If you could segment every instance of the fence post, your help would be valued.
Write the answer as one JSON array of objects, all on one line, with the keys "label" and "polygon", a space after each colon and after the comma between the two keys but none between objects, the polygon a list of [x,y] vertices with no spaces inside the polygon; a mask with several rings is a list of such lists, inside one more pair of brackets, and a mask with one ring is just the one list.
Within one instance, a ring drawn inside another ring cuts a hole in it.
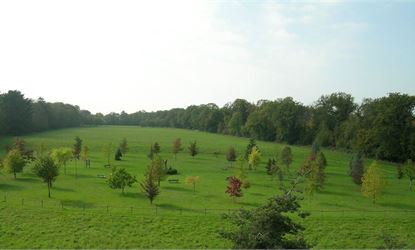
[{"label": "fence post", "polygon": [[22,206],[24,206],[24,200],[23,198],[21,204],[22,202]]},{"label": "fence post", "polygon": [[85,203],[83,206],[83,212],[85,212]]},{"label": "fence post", "polygon": [[62,211],[64,208],[64,206],[62,201],[61,200],[61,205]]},{"label": "fence post", "polygon": [[44,205],[43,200],[41,200],[41,206],[43,209]]},{"label": "fence post", "polygon": [[133,207],[131,205],[131,208],[130,206],[131,214],[133,213]]},{"label": "fence post", "polygon": [[109,211],[109,206],[108,204],[106,208],[108,214]]},{"label": "fence post", "polygon": [[207,209],[205,207],[204,211],[205,217],[207,213]]},{"label": "fence post", "polygon": [[180,215],[182,215],[182,209],[180,209]]},{"label": "fence post", "polygon": [[8,201],[7,200],[7,198],[5,194],[4,196],[4,202]]}]

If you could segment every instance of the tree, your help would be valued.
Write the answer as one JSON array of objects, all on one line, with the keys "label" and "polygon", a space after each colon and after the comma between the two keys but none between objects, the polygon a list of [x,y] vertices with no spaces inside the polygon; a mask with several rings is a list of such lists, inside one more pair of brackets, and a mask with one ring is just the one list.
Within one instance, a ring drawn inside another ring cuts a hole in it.
[{"label": "tree", "polygon": [[84,161],[89,159],[89,147],[86,145],[84,145],[82,149],[82,151],[81,156]]},{"label": "tree", "polygon": [[120,189],[122,190],[122,194],[124,194],[124,191],[125,187],[130,187],[136,182],[136,178],[130,174],[123,168],[119,168],[113,167],[112,170],[111,174],[109,175],[108,182],[109,187],[113,189]]},{"label": "tree", "polygon": [[260,164],[261,158],[261,154],[257,147],[256,146],[252,148],[252,151],[250,155],[249,156],[249,161],[248,159],[250,170],[251,168],[251,167],[256,170],[256,167]]},{"label": "tree", "polygon": [[321,150],[317,155],[316,160],[318,164],[321,168],[325,168],[326,167],[328,163],[327,164],[327,160],[323,152]]},{"label": "tree", "polygon": [[248,160],[249,160],[249,156],[251,153],[253,148],[256,147],[256,142],[254,138],[251,138],[250,137],[249,142],[246,148],[245,153],[245,159]]},{"label": "tree", "polygon": [[6,93],[0,94],[0,132],[9,135],[18,135],[29,132],[31,131],[32,115],[32,103],[30,99],[24,97],[24,95],[19,91],[11,91],[11,90]]},{"label": "tree", "polygon": [[270,199],[268,203],[253,210],[241,209],[234,213],[230,214],[226,214],[222,216],[234,226],[230,229],[221,231],[220,235],[224,238],[231,241],[234,249],[305,249],[309,247],[301,233],[306,229],[300,224],[298,224],[291,214],[295,214],[302,219],[309,215],[300,210],[299,198],[294,195],[291,191],[286,191],[281,195]]},{"label": "tree", "polygon": [[111,155],[113,151],[112,150],[112,143],[108,143],[103,146],[102,151],[104,155],[104,156],[107,160],[107,165],[105,166],[109,166],[111,165],[110,163]]},{"label": "tree", "polygon": [[197,155],[198,154],[198,150],[196,141],[192,142],[191,142],[188,148],[189,150],[190,155],[193,157]]},{"label": "tree", "polygon": [[354,183],[360,185],[362,184],[362,180],[364,172],[364,165],[361,153],[356,153],[352,158],[350,162],[349,167],[350,174],[352,178]]},{"label": "tree", "polygon": [[123,155],[120,148],[119,147],[116,151],[115,156],[116,157],[114,157],[116,161],[121,161],[121,159]]},{"label": "tree", "polygon": [[196,185],[199,181],[199,176],[187,176],[185,180],[186,184],[194,186],[193,187],[193,190],[195,194],[195,189]]},{"label": "tree", "polygon": [[324,167],[318,164],[318,162],[314,160],[310,162],[310,171],[307,176],[308,180],[308,184],[306,190],[310,195],[312,195],[316,192],[320,191],[323,187],[325,179]]},{"label": "tree", "polygon": [[66,176],[66,165],[68,161],[72,158],[72,152],[70,148],[57,148],[59,149],[54,149],[52,150],[50,155],[55,162],[55,164],[59,167],[64,167],[64,173]]},{"label": "tree", "polygon": [[407,177],[408,177],[409,181],[409,187],[411,191],[412,189],[413,182],[415,179],[415,164],[411,161],[413,160],[408,160],[405,165],[404,168],[404,172]]},{"label": "tree", "polygon": [[14,179],[16,179],[16,174],[22,172],[24,167],[26,164],[26,163],[21,154],[17,149],[11,149],[7,154],[4,160],[3,161],[3,165],[7,173],[11,173],[14,175]]},{"label": "tree", "polygon": [[174,155],[176,161],[177,155],[178,153],[183,150],[181,140],[181,138],[176,138],[178,139],[175,139],[173,143],[173,147],[172,151]]},{"label": "tree", "polygon": [[140,184],[142,190],[146,197],[149,199],[151,205],[153,202],[153,201],[158,194],[160,193],[158,185],[155,182],[155,178],[153,175],[153,171],[151,170],[151,166],[150,168],[148,168],[146,173],[145,175],[145,179]]},{"label": "tree", "polygon": [[226,190],[225,193],[228,193],[231,198],[232,196],[232,198],[235,203],[235,199],[236,197],[240,197],[242,196],[242,192],[241,188],[242,184],[242,181],[237,178],[238,177],[233,176],[229,178],[229,182]]},{"label": "tree", "polygon": [[160,148],[160,144],[159,146],[158,142],[155,142],[152,147],[152,152],[155,154],[159,154],[161,150]]},{"label": "tree", "polygon": [[78,160],[79,160],[82,147],[82,138],[81,140],[78,136],[76,137],[75,138],[75,142],[73,146],[73,157]]},{"label": "tree", "polygon": [[289,146],[285,146],[282,150],[281,152],[281,156],[280,156],[282,164],[284,164],[286,167],[287,171],[289,171],[289,167],[291,164],[293,160],[292,152],[290,147]]},{"label": "tree", "polygon": [[366,171],[363,176],[362,181],[362,187],[361,189],[363,196],[370,198],[371,198],[373,203],[375,203],[378,198],[382,195],[384,187],[386,186],[386,181],[385,181],[381,172],[379,169],[377,162],[373,162]]},{"label": "tree", "polygon": [[26,148],[26,141],[23,139],[18,137],[16,138],[15,138],[11,147],[11,149],[17,149],[25,161],[29,162],[35,159],[33,155],[33,150],[29,149]]},{"label": "tree", "polygon": [[230,147],[228,150],[227,155],[226,154],[227,161],[231,163],[231,167],[232,166],[232,162],[235,162],[236,161],[237,155],[234,147]]},{"label": "tree", "polygon": [[160,182],[165,178],[167,169],[166,168],[164,162],[161,157],[157,156],[155,156],[151,161],[151,162],[148,168],[148,172],[152,172],[151,173],[152,178],[157,181],[158,186],[160,186]]},{"label": "tree", "polygon": [[122,154],[125,155],[129,150],[128,143],[126,138],[123,138],[123,139],[120,144],[119,148]]},{"label": "tree", "polygon": [[49,199],[51,197],[51,193],[50,191],[52,187],[52,184],[56,179],[59,174],[59,169],[54,160],[49,156],[44,156],[46,157],[41,157],[35,164],[33,170],[34,173],[39,177],[46,183],[47,183],[48,189],[48,195]]}]

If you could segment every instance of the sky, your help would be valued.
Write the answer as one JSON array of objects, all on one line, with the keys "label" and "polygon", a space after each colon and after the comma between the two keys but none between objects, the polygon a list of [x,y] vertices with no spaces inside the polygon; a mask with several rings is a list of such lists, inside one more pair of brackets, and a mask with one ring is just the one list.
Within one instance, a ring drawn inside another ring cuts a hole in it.
[{"label": "sky", "polygon": [[358,103],[364,98],[376,98],[391,92],[415,94],[415,1],[343,1],[339,0],[301,1],[168,0],[114,1],[101,0],[39,1],[0,1],[0,92],[17,89],[33,100],[41,97],[50,102],[58,101],[77,105],[92,112],[134,112],[140,110],[153,111],[206,103],[215,103],[220,106],[241,97],[253,103],[262,99],[273,100],[289,96],[309,106],[322,95],[340,91],[352,94]]}]

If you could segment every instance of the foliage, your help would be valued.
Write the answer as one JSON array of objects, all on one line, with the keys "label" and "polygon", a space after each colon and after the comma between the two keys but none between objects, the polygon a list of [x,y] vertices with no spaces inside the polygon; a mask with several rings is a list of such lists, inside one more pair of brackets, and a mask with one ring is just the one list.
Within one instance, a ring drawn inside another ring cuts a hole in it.
[{"label": "foliage", "polygon": [[412,190],[413,181],[415,180],[415,165],[412,160],[408,160],[405,165],[404,168],[404,172],[407,177],[408,177],[410,185],[409,183],[409,186],[410,190]]},{"label": "foliage", "polygon": [[73,156],[74,158],[79,160],[81,151],[82,149],[82,139],[80,139],[77,135],[75,138],[75,142],[73,146]]},{"label": "foliage", "polygon": [[123,155],[120,148],[119,147],[116,151],[114,158],[116,161],[121,161],[121,159]]},{"label": "foliage", "polygon": [[386,185],[386,182],[376,162],[373,162],[365,172],[362,179],[362,186],[361,190],[363,195],[371,199],[374,204],[378,198],[379,199],[382,194],[384,189]]},{"label": "foliage", "polygon": [[258,148],[256,146],[252,148],[252,151],[250,155],[249,156],[249,160],[248,160],[250,169],[251,167],[256,170],[256,167],[260,164],[261,160],[261,154]]},{"label": "foliage", "polygon": [[18,150],[21,155],[24,159],[25,161],[29,162],[34,160],[35,159],[33,155],[33,150],[29,149],[26,148],[26,141],[23,139],[18,137],[13,140],[13,143],[10,149],[8,150],[14,149]]},{"label": "foliage", "polygon": [[126,138],[123,138],[121,142],[120,141],[120,145],[119,148],[122,154],[125,155],[129,150],[128,143]]},{"label": "foliage", "polygon": [[111,174],[109,175],[108,182],[109,187],[113,189],[121,189],[124,195],[124,191],[125,187],[130,187],[136,182],[136,178],[129,173],[123,168],[119,168],[113,167],[112,170]]},{"label": "foliage", "polygon": [[178,170],[174,168],[170,167],[166,170],[166,174],[169,175],[177,175],[178,174]]},{"label": "foliage", "polygon": [[349,173],[352,178],[354,183],[360,185],[362,184],[362,180],[364,172],[364,165],[361,153],[356,153],[352,158],[349,165]]},{"label": "foliage", "polygon": [[405,175],[404,170],[404,166],[403,168],[402,164],[397,164],[396,167],[396,175],[397,179],[402,179]]},{"label": "foliage", "polygon": [[236,161],[237,155],[234,147],[230,147],[228,150],[227,155],[226,154],[227,161],[231,162],[231,164]]},{"label": "foliage", "polygon": [[246,160],[248,160],[253,148],[256,147],[256,142],[254,138],[250,138],[249,141],[249,142],[246,148],[244,156]]},{"label": "foliage", "polygon": [[314,194],[314,193],[322,190],[325,180],[326,175],[325,174],[324,170],[324,166],[320,165],[316,160],[310,162],[309,171],[310,169],[310,171],[307,176],[308,180],[308,184],[306,190],[310,195]]},{"label": "foliage", "polygon": [[176,138],[173,143],[173,146],[172,151],[175,157],[176,160],[176,158],[178,153],[183,150],[181,140],[181,138]]},{"label": "foliage", "polygon": [[233,198],[233,200],[234,202],[236,197],[241,197],[242,195],[242,189],[241,191],[242,182],[241,180],[234,176],[230,177],[228,181],[229,181],[227,188],[225,192],[229,194],[229,196]]},{"label": "foliage", "polygon": [[38,159],[33,168],[33,171],[36,176],[40,177],[43,181],[43,182],[47,183],[48,189],[48,195],[49,199],[51,197],[51,193],[50,191],[52,187],[52,184],[56,179],[59,174],[59,169],[54,160],[50,156],[46,156]]},{"label": "foliage", "polygon": [[327,165],[328,164],[325,156],[323,152],[321,150],[317,155],[316,160],[319,166],[323,168],[325,168]]},{"label": "foliage", "polygon": [[188,148],[189,150],[190,155],[193,157],[197,155],[198,153],[198,149],[196,141],[192,141],[194,142],[191,142]]},{"label": "foliage", "polygon": [[287,170],[289,170],[289,166],[290,166],[293,160],[292,152],[290,147],[288,146],[286,146],[282,149],[280,158],[282,163],[283,164],[285,165]]},{"label": "foliage", "polygon": [[156,184],[156,180],[159,178],[156,176],[154,176],[154,174],[153,167],[150,165],[145,174],[145,178],[144,179],[140,184],[141,188],[143,192],[149,200],[151,205],[153,202],[153,201],[158,194],[160,193],[159,188],[160,187]]},{"label": "foliage", "polygon": [[161,150],[160,146],[158,142],[156,142],[153,144],[151,149],[153,154],[158,154],[162,151]]},{"label": "foliage", "polygon": [[24,167],[26,164],[26,163],[20,152],[16,149],[11,149],[7,154],[4,160],[3,161],[3,166],[7,173],[11,173],[13,174],[15,179],[16,179],[16,174],[22,172]]},{"label": "foliage", "polygon": [[406,245],[405,242],[402,241],[399,236],[395,236],[384,230],[383,230],[380,236],[380,239],[383,241],[383,245],[378,248],[381,249],[405,249]]},{"label": "foliage", "polygon": [[82,160],[88,160],[89,158],[89,147],[86,145],[84,145],[82,149],[81,156]]},{"label": "foliage", "polygon": [[286,215],[292,213],[296,213],[299,217],[304,218],[307,214],[300,211],[300,206],[297,197],[290,193],[284,193],[283,195],[277,196],[269,200],[267,204],[252,210],[247,210],[243,209],[231,214],[225,214],[223,217],[233,225],[232,229],[220,232],[221,236],[233,243],[233,248],[238,249],[301,249],[309,247],[302,235],[304,227],[293,220],[292,216]]},{"label": "foliage", "polygon": [[199,181],[200,177],[199,179],[199,176],[187,176],[185,180],[185,183],[189,185],[192,185],[193,187],[193,192],[195,192],[196,185]]},{"label": "foliage", "polygon": [[102,151],[106,160],[107,160],[107,166],[110,166],[111,163],[110,162],[112,151],[112,143],[108,143],[103,145]]},{"label": "foliage", "polygon": [[68,161],[72,158],[72,152],[70,148],[58,148],[52,150],[50,155],[55,162],[55,164],[59,167],[64,167],[64,173],[66,176],[66,165]]},{"label": "foliage", "polygon": [[164,162],[161,157],[157,156],[155,156],[151,161],[149,166],[147,172],[151,172],[151,175],[158,184],[158,186],[160,186],[160,182],[165,178],[167,169],[165,168],[164,163]]}]

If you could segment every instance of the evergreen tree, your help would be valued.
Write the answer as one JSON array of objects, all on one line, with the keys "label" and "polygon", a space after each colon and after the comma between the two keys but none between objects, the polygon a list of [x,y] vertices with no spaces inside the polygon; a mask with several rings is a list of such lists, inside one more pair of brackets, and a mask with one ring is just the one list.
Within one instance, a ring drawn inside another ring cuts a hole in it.
[{"label": "evergreen tree", "polygon": [[116,157],[114,157],[116,161],[120,161],[123,159],[121,159],[123,155],[120,148],[119,147],[116,151],[115,156]]},{"label": "evergreen tree", "polygon": [[292,152],[290,147],[286,146],[282,149],[281,154],[281,156],[280,156],[282,164],[284,164],[286,167],[287,171],[289,171],[289,167],[293,160]]},{"label": "evergreen tree", "polygon": [[364,172],[364,165],[361,153],[358,153],[353,156],[349,165],[350,173],[354,183],[360,185],[362,184],[362,179]]},{"label": "evergreen tree", "polygon": [[155,178],[156,179],[153,175],[154,173],[151,168],[152,167],[149,167],[145,175],[145,179],[140,184],[142,191],[149,200],[151,205],[153,202],[153,201],[158,194],[160,193],[158,185],[154,182],[156,182]]},{"label": "evergreen tree", "polygon": [[245,151],[245,159],[248,160],[253,148],[256,147],[256,142],[254,138],[250,138],[250,139]]},{"label": "evergreen tree", "polygon": [[158,142],[155,142],[152,147],[152,150],[153,154],[159,154],[161,151],[160,144],[159,146]]},{"label": "evergreen tree", "polygon": [[230,147],[228,150],[227,155],[226,154],[227,161],[231,163],[231,167],[232,165],[232,163],[236,161],[237,155],[234,147]]},{"label": "evergreen tree", "polygon": [[198,154],[198,150],[196,141],[192,142],[191,141],[189,148],[188,147],[190,155],[193,157],[197,155]]}]

